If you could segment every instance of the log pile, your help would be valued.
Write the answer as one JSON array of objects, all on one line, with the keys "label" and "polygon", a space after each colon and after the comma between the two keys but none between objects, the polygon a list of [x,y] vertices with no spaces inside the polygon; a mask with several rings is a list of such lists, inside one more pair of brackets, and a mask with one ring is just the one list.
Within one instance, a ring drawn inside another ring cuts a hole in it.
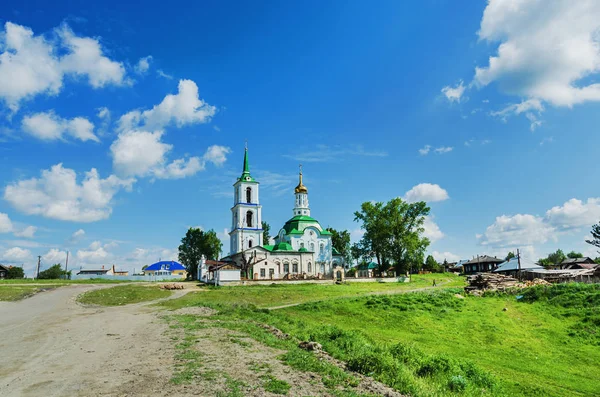
[{"label": "log pile", "polygon": [[551,283],[543,279],[541,279],[537,278],[533,280],[529,280],[525,281],[525,285],[528,287],[539,285],[551,285]]},{"label": "log pile", "polygon": [[162,289],[169,290],[173,290],[184,289],[184,287],[183,285],[173,284],[164,284],[159,287]]},{"label": "log pile", "polygon": [[469,286],[464,289],[468,291],[477,290],[502,290],[515,287],[523,287],[527,286],[516,279],[512,277],[500,274],[492,273],[479,273],[479,274],[468,276],[467,279]]}]

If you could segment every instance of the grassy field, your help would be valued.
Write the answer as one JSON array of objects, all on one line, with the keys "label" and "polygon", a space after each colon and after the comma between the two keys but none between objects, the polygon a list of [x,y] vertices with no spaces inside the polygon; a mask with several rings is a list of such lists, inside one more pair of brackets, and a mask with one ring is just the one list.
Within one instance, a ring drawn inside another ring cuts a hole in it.
[{"label": "grassy field", "polygon": [[336,298],[350,298],[369,294],[388,293],[398,293],[409,290],[431,287],[434,279],[440,287],[464,286],[464,279],[452,274],[436,275],[428,274],[426,275],[414,275],[411,283],[382,283],[376,282],[368,283],[322,284],[275,284],[264,286],[218,287],[203,287],[204,291],[190,293],[182,298],[163,303],[168,307],[175,309],[187,306],[196,306],[200,304],[250,304],[262,308],[276,307],[286,305],[317,301],[323,301]]},{"label": "grassy field", "polygon": [[[423,276],[412,285],[379,284],[321,285],[291,285],[272,287],[235,287],[211,289],[162,304],[170,308],[205,305],[219,310],[219,325],[246,332],[259,340],[266,338],[252,324],[268,323],[300,340],[313,340],[321,343],[331,355],[346,362],[355,371],[369,375],[405,393],[413,395],[576,396],[599,396],[600,389],[600,285],[574,285],[532,288],[527,293],[460,298],[455,295],[460,289],[431,291],[397,295],[377,295],[343,298],[348,296],[407,290],[430,284],[429,276]],[[302,305],[273,310],[259,309],[305,301]],[[461,283],[456,278],[448,285]],[[290,350],[292,357],[300,353]]]},{"label": "grassy field", "polygon": [[19,284],[49,284],[58,285],[81,284],[111,284],[126,283],[137,282],[135,281],[130,281],[103,279],[74,280],[52,279],[4,279],[0,280],[0,288],[4,285]]},{"label": "grassy field", "polygon": [[107,306],[116,306],[136,303],[154,300],[169,297],[173,292],[161,289],[157,286],[148,286],[126,285],[94,290],[80,295],[77,299],[80,303]]},{"label": "grassy field", "polygon": [[58,287],[56,285],[49,284],[42,286],[16,285],[9,284],[5,285],[0,285],[0,301],[16,301],[25,298],[45,289]]}]

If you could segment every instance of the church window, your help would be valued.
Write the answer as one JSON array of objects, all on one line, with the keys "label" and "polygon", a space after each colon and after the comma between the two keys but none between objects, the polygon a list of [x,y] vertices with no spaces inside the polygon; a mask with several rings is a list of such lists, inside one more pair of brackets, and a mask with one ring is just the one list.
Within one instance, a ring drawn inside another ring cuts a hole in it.
[{"label": "church window", "polygon": [[249,240],[248,243],[248,248],[252,248],[253,244],[253,240]]},{"label": "church window", "polygon": [[313,253],[315,249],[314,243],[310,243],[310,249]]},{"label": "church window", "polygon": [[312,269],[312,266],[310,262],[308,262],[307,268],[307,272],[310,273],[311,273]]},{"label": "church window", "polygon": [[322,253],[324,250],[324,244],[322,243],[320,243],[320,252]]},{"label": "church window", "polygon": [[260,277],[263,278],[265,277],[265,269],[260,269]]},{"label": "church window", "polygon": [[292,272],[294,273],[298,273],[298,264],[294,263],[293,265],[292,263]]},{"label": "church window", "polygon": [[284,273],[289,273],[289,263],[284,263]]},{"label": "church window", "polygon": [[253,227],[253,216],[252,211],[247,211],[246,216],[246,226],[250,228]]},{"label": "church window", "polygon": [[325,272],[325,264],[322,263],[321,266],[321,273],[324,274]]},{"label": "church window", "polygon": [[304,248],[304,244],[302,241],[300,244],[300,248]]},{"label": "church window", "polygon": [[274,276],[274,269],[270,268],[272,269],[269,269],[269,276],[272,280]]},{"label": "church window", "polygon": [[249,186],[246,190],[246,201],[247,203],[251,203],[252,201],[252,190]]}]

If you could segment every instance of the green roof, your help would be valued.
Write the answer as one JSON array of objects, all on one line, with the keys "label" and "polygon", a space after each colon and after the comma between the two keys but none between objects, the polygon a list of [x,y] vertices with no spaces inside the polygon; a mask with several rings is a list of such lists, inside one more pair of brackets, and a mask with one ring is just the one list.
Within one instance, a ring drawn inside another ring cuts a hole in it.
[{"label": "green roof", "polygon": [[364,263],[357,266],[357,269],[360,270],[365,270],[369,269],[370,270],[375,269],[378,267],[377,263],[373,262],[371,262],[367,264]]},{"label": "green roof", "polygon": [[274,245],[262,245],[261,247],[267,250],[267,251],[271,251],[269,252],[273,251]]},{"label": "green roof", "polygon": [[308,252],[308,249],[304,248],[306,247],[302,247],[297,251],[302,252]]},{"label": "green roof", "polygon": [[321,235],[327,235],[331,234],[323,229],[317,220],[309,216],[301,215],[297,215],[292,218],[286,222],[283,228],[288,235],[293,234],[303,234],[304,230],[308,227],[313,227],[317,228]]},{"label": "green roof", "polygon": [[289,243],[285,242],[280,242],[274,246],[273,251],[294,251],[292,247]]},{"label": "green roof", "polygon": [[249,167],[248,154],[248,149],[246,148],[245,150],[243,166],[243,172],[239,179],[240,181],[244,181],[248,182],[248,181],[252,182],[256,182],[254,178],[250,175]]},{"label": "green roof", "polygon": [[335,256],[341,256],[341,253],[334,247],[332,247],[332,254]]}]

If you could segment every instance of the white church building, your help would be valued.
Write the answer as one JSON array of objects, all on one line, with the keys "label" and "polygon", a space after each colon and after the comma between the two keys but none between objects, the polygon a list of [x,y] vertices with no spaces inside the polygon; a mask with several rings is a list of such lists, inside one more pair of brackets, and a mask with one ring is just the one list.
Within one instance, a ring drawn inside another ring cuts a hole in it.
[{"label": "white church building", "polygon": [[274,238],[275,245],[263,241],[262,216],[262,209],[259,198],[259,183],[251,176],[248,161],[248,152],[247,147],[244,155],[243,172],[234,185],[234,204],[231,209],[232,219],[230,238],[230,255],[220,260],[231,263],[243,269],[247,266],[247,278],[257,280],[343,278],[343,257],[332,247],[332,234],[324,229],[317,220],[311,217],[307,188],[302,181],[302,171],[300,167],[299,182],[294,190],[295,198],[292,218],[287,221]]}]

